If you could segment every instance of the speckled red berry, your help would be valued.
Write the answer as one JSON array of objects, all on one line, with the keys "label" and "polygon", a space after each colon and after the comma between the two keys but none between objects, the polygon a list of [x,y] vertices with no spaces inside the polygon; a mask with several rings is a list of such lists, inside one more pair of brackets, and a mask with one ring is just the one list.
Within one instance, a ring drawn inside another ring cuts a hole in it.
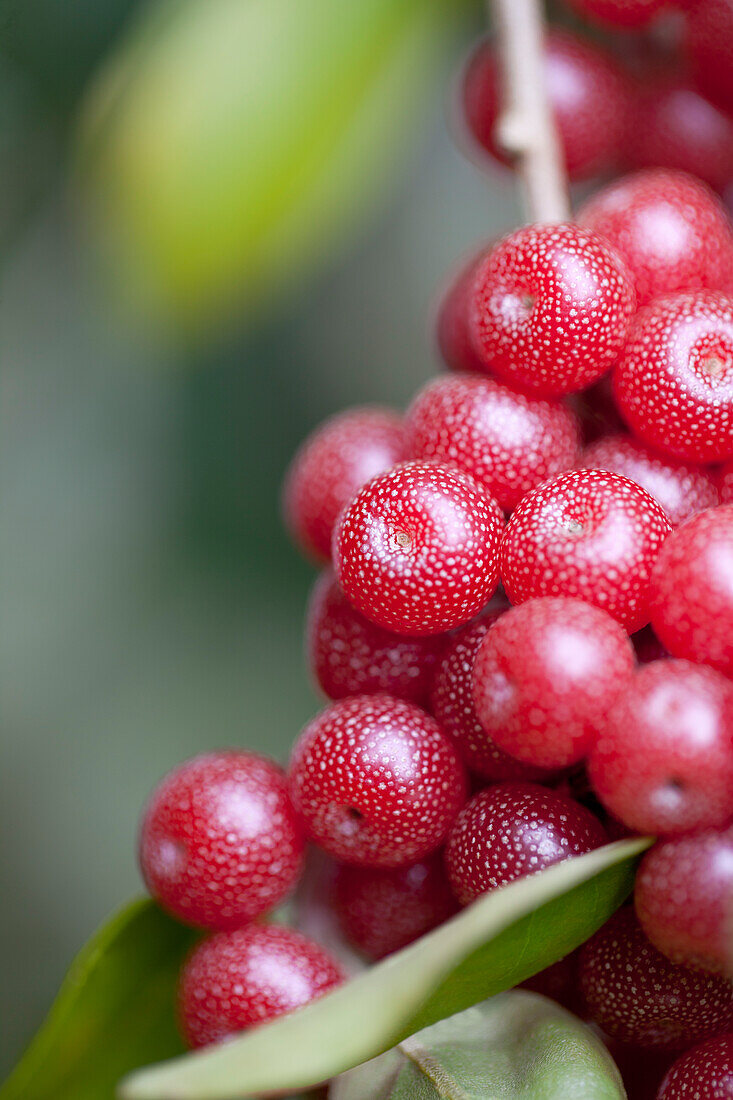
[{"label": "speckled red berry", "polygon": [[639,311],[631,327],[627,344],[614,372],[614,395],[621,414],[634,433],[649,444],[679,458],[695,462],[720,462],[733,454],[733,299],[714,291],[696,291],[668,296],[653,302]]},{"label": "speckled red berry", "polygon": [[332,856],[345,863],[379,867],[397,867],[412,863],[434,851],[442,842],[466,796],[465,775],[453,745],[434,720],[417,706],[385,695],[354,697],[331,704],[307,725],[296,742],[291,759],[289,774],[292,801],[305,823],[311,838]]},{"label": "speckled red berry", "polygon": [[696,82],[702,91],[729,113],[733,113],[733,0],[697,0],[687,6],[685,14],[685,25],[687,33],[687,50]]},{"label": "speckled red berry", "polygon": [[677,529],[659,556],[652,572],[650,591],[652,625],[663,645],[675,656],[712,665],[728,675],[733,675],[733,504],[707,510],[693,517]]},{"label": "speckled red berry", "polygon": [[607,26],[622,29],[637,29],[644,26],[669,4],[669,0],[566,0],[567,4],[586,19]]},{"label": "speckled red berry", "polygon": [[516,604],[537,596],[555,595],[580,598],[608,612],[631,633],[649,621],[649,579],[652,567],[671,526],[661,507],[642,487],[620,475],[600,470],[581,470],[565,473],[528,494],[516,508],[505,531],[501,552],[501,574],[509,600]]},{"label": "speckled red berry", "polygon": [[592,1020],[610,1036],[623,1042],[642,1047],[671,1050],[680,1049],[728,1030],[733,1024],[733,987],[722,977],[692,970],[672,963],[656,950],[644,935],[630,906],[617,912],[581,949],[579,967],[580,988]]},{"label": "speckled red berry", "polygon": [[487,370],[527,393],[549,396],[579,391],[603,375],[614,363],[623,347],[636,302],[631,275],[617,252],[604,239],[575,225],[530,225],[514,232],[490,249],[477,268],[471,317],[473,340]]},{"label": "speckled red berry", "polygon": [[606,838],[600,822],[584,807],[564,795],[533,783],[508,782],[484,789],[474,796],[459,814],[449,835],[445,852],[446,866],[451,887],[461,904],[466,905],[482,894],[571,857],[585,853],[602,845]]},{"label": "speckled red berry", "polygon": [[402,418],[388,408],[364,407],[345,411],[327,420],[308,437],[294,457],[287,472],[283,488],[283,510],[286,524],[293,539],[303,552],[317,561],[325,562],[330,559],[333,528],[342,509],[368,480],[405,458]]},{"label": "speckled red berry", "polygon": [[342,515],[334,535],[334,560],[339,582],[349,601],[371,620],[397,633],[425,635],[442,632],[467,622],[487,603],[498,585],[498,554],[504,518],[495,500],[468,474],[436,463],[407,462],[368,483]]},{"label": "speckled red berry", "polygon": [[571,411],[559,403],[525,396],[492,379],[466,374],[438,377],[427,384],[414,399],[405,417],[408,455],[414,459],[437,461],[454,466],[473,476],[497,501],[505,511],[510,511],[527,492],[541,482],[573,466],[578,454],[580,438],[579,424]]},{"label": "speckled red berry", "polygon": [[476,267],[488,246],[484,246],[479,253],[473,254],[451,278],[438,306],[435,322],[436,339],[440,355],[447,367],[456,371],[483,371],[483,365],[473,345],[469,328],[469,308]]},{"label": "speckled red berry", "polygon": [[731,1100],[733,1096],[733,1033],[700,1044],[677,1059],[666,1075],[657,1093],[656,1100]]},{"label": "speckled red berry", "polygon": [[189,1046],[196,1048],[221,1041],[238,1032],[294,1010],[321,996],[344,980],[340,968],[324,949],[298,932],[282,926],[251,925],[238,930],[214,934],[197,946],[184,965],[179,984],[179,1017],[184,1038]]},{"label": "speckled red berry", "polygon": [[213,930],[233,929],[275,907],[293,889],[302,869],[304,836],[289,799],[285,775],[278,764],[249,752],[230,750],[205,754],[191,759],[168,774],[151,795],[141,823],[139,851],[140,866],[149,891],[166,910],[187,923]]}]

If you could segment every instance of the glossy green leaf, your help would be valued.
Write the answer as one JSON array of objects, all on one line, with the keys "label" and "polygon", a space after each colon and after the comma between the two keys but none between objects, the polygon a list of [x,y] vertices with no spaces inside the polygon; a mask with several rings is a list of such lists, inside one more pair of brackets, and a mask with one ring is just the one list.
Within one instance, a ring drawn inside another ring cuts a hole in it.
[{"label": "glossy green leaf", "polygon": [[483,897],[441,927],[311,1005],[224,1044],[133,1074],[119,1090],[124,1100],[228,1100],[305,1088],[330,1078],[377,1055],[417,1031],[511,987],[570,952],[602,925],[631,891],[635,861],[650,842],[643,838],[615,843],[550,868]]}]

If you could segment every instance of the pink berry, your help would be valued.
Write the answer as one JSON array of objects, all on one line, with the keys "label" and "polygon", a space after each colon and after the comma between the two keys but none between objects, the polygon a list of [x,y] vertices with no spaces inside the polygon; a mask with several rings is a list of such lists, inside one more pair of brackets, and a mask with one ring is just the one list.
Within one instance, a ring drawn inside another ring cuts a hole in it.
[{"label": "pink berry", "polygon": [[207,938],[194,949],[184,966],[179,984],[179,1014],[182,1032],[188,1045],[195,1048],[218,1042],[244,1029],[292,1011],[324,994],[343,980],[343,974],[333,959],[318,945],[292,929],[275,925],[251,925],[237,930],[215,934]]},{"label": "pink berry", "polygon": [[722,461],[733,454],[733,300],[722,293],[702,290],[676,294],[660,299],[641,309],[631,327],[627,344],[614,372],[614,395],[621,414],[634,433],[648,444],[676,457],[694,462]]},{"label": "pink berry", "polygon": [[491,379],[475,375],[458,374],[436,378],[427,384],[413,401],[406,415],[407,448],[410,458],[432,460],[454,466],[473,476],[497,501],[505,511],[510,511],[527,492],[541,482],[573,466],[579,449],[579,426],[572,412],[558,403],[524,396]]},{"label": "pink berry", "polygon": [[318,579],[312,591],[307,619],[306,646],[308,661],[315,679],[325,694],[333,700],[353,695],[385,693],[419,704],[426,702],[436,664],[444,644],[441,635],[425,638],[397,635],[373,623],[352,607],[340,589],[332,571],[326,571]]},{"label": "pink berry", "polygon": [[451,369],[457,371],[483,371],[483,365],[473,345],[469,329],[469,305],[477,265],[485,250],[485,246],[481,252],[473,255],[452,278],[447,287],[439,304],[435,324],[436,338],[439,352],[446,365]]},{"label": "pink berry", "polygon": [[643,933],[630,906],[620,909],[580,950],[579,982],[591,1019],[612,1038],[641,1047],[672,1050],[680,1049],[728,1030],[733,1025],[733,987],[722,977],[698,972],[672,963],[656,950]]},{"label": "pink berry", "polygon": [[669,0],[566,0],[569,7],[588,20],[619,29],[637,29],[644,26],[669,4]]},{"label": "pink berry", "polygon": [[482,894],[571,857],[585,853],[604,844],[606,837],[600,822],[584,807],[564,795],[532,783],[507,782],[482,790],[471,799],[459,814],[448,838],[445,854],[448,877],[454,893],[462,905],[466,905]]},{"label": "pink berry", "polygon": [[330,560],[333,530],[341,510],[368,480],[405,458],[403,425],[401,416],[386,408],[364,407],[345,411],[327,420],[308,437],[294,457],[287,472],[283,489],[283,509],[286,523],[293,539],[305,554],[319,562]]},{"label": "pink berry", "polygon": [[285,774],[274,762],[249,752],[230,750],[205,754],[191,759],[168,774],[151,795],[142,820],[139,850],[140,865],[148,890],[165,909],[182,921],[211,930],[232,930],[272,909],[292,890],[302,870],[304,837],[289,799]]},{"label": "pink berry", "polygon": [[632,278],[618,253],[600,237],[575,225],[532,225],[519,229],[496,244],[478,265],[475,282],[471,322],[474,343],[487,371],[496,374],[516,388],[536,395],[551,396],[581,390],[600,377],[613,365],[623,347],[636,302]]},{"label": "pink berry", "polygon": [[605,807],[631,829],[641,832],[675,834],[722,825],[733,817],[733,684],[715,670],[678,660],[662,660],[643,665],[609,710],[606,725],[588,760],[588,772],[593,788]]},{"label": "pink berry", "polygon": [[515,510],[506,529],[501,550],[501,574],[508,597],[515,605],[537,596],[553,595],[579,598],[606,611],[631,633],[649,621],[649,582],[652,566],[671,527],[663,509],[644,489],[621,475],[593,469],[568,472],[529,493]]},{"label": "pink berry", "polygon": [[733,112],[733,0],[695,0],[694,4],[690,3],[685,13],[685,24],[687,31],[687,46],[694,77],[702,92],[729,113]]},{"label": "pink berry", "polygon": [[509,610],[494,624],[480,643],[473,668],[473,693],[477,716],[491,740],[520,761],[539,767],[560,769],[580,761],[588,753],[603,725],[609,707],[631,677],[635,666],[633,647],[623,629],[608,614],[591,605],[572,598],[548,597],[530,600]]},{"label": "pink berry", "polygon": [[334,703],[319,714],[303,730],[293,750],[289,772],[292,799],[312,839],[336,859],[346,863],[378,867],[395,867],[413,863],[439,847],[466,797],[465,773],[452,745],[433,718],[414,705],[386,695],[358,696]]},{"label": "pink berry", "polygon": [[585,204],[578,213],[578,221],[585,228],[606,238],[623,258],[632,276],[640,307],[659,295],[685,290],[700,289],[724,290],[729,287],[733,276],[733,231],[730,220],[720,200],[701,182],[682,172],[658,169],[634,173],[606,186]]},{"label": "pink berry", "polygon": [[619,434],[598,439],[582,453],[578,462],[579,467],[602,469],[621,474],[640,485],[661,505],[673,526],[677,526],[696,513],[719,504],[719,491],[711,474],[697,466],[663,456],[628,435]]},{"label": "pink berry", "polygon": [[733,458],[726,463],[722,467],[719,474],[719,479],[720,499],[722,504],[733,504]]},{"label": "pink berry", "polygon": [[696,835],[679,837],[657,844],[644,858],[637,875],[635,889],[635,907],[641,926],[655,947],[673,961],[714,971],[729,968],[733,957],[730,923],[733,912],[733,825],[721,831],[710,830]]},{"label": "pink berry", "polygon": [[652,572],[650,591],[652,625],[662,644],[675,656],[711,665],[729,675],[733,675],[733,511],[732,504],[708,510],[692,517],[676,530],[661,552]]},{"label": "pink berry", "polygon": [[730,1100],[733,1095],[733,1033],[706,1041],[682,1055],[672,1066],[665,1077],[657,1094],[656,1100]]},{"label": "pink berry", "polygon": [[488,602],[498,584],[498,555],[504,519],[497,504],[470,475],[435,463],[407,462],[369,482],[342,515],[334,537],[334,559],[339,582],[349,601],[371,620],[397,633],[425,635],[442,632],[467,622]]}]

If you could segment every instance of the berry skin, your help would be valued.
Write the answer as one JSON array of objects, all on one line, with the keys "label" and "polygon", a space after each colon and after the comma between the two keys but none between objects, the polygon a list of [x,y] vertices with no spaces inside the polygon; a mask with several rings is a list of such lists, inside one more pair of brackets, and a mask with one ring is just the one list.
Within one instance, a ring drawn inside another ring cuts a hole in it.
[{"label": "berry skin", "polygon": [[579,984],[591,1018],[609,1036],[622,1042],[641,1047],[664,1050],[677,1050],[729,1030],[733,1023],[733,987],[722,977],[691,970],[672,963],[656,950],[644,935],[631,907],[623,907],[580,949]]},{"label": "berry skin", "polygon": [[711,665],[729,676],[733,675],[733,527],[733,505],[725,505],[697,514],[677,529],[659,556],[652,573],[650,591],[652,625],[662,644],[675,656]]},{"label": "berry skin", "polygon": [[733,1096],[733,1033],[706,1041],[682,1055],[669,1070],[658,1091],[656,1100],[731,1100]]},{"label": "berry skin", "polygon": [[324,949],[298,932],[282,926],[251,925],[237,930],[215,934],[207,938],[195,948],[184,965],[179,984],[179,1015],[183,1036],[190,1047],[196,1048],[218,1042],[239,1031],[282,1015],[310,1002],[342,982],[344,975]]},{"label": "berry skin", "polygon": [[729,113],[733,112],[733,0],[696,0],[695,4],[689,4],[685,16],[685,25],[687,33],[687,49],[695,81],[703,93]]},{"label": "berry skin", "polygon": [[624,260],[632,276],[639,306],[645,305],[653,298],[673,292],[699,289],[726,290],[733,276],[733,232],[729,218],[720,200],[701,182],[682,172],[657,169],[631,174],[603,188],[581,208],[578,214],[579,224],[609,240]]},{"label": "berry skin", "polygon": [[579,459],[579,467],[607,470],[624,476],[642,486],[661,505],[673,526],[677,526],[693,515],[719,503],[719,492],[713,477],[704,469],[663,456],[628,435],[619,434],[602,438],[587,447]]},{"label": "berry skin", "polygon": [[653,564],[671,527],[661,507],[644,489],[621,475],[593,469],[568,472],[529,493],[515,510],[507,526],[501,549],[501,573],[508,599],[516,605],[534,597],[551,595],[579,598],[606,611],[631,633],[649,622],[649,578]]},{"label": "berry skin", "polygon": [[327,562],[331,555],[332,533],[341,510],[368,480],[405,458],[403,422],[401,417],[390,409],[375,407],[362,407],[345,411],[327,420],[306,439],[294,457],[286,474],[283,489],[283,512],[286,524],[294,541],[305,554],[317,562]]},{"label": "berry skin", "polygon": [[200,755],[186,762],[168,774],[150,796],[141,824],[139,848],[140,867],[149,891],[162,907],[183,922],[211,930],[232,930],[272,909],[291,892],[303,868],[304,836],[289,799],[285,775],[278,764],[249,752],[230,750]]},{"label": "berry skin", "polygon": [[606,837],[600,822],[585,808],[562,794],[531,783],[508,782],[484,789],[474,796],[458,815],[447,841],[445,855],[448,877],[454,893],[462,905],[467,905],[482,894],[569,858],[586,853],[604,844]]},{"label": "berry skin", "polygon": [[458,906],[450,890],[440,855],[399,869],[360,868],[341,865],[336,872],[333,905],[343,933],[351,944],[371,960],[378,960],[400,949],[444,922],[457,911]]},{"label": "berry skin", "polygon": [[731,964],[730,922],[733,911],[733,826],[721,831],[708,831],[691,836],[684,836],[659,843],[644,857],[637,875],[635,887],[635,905],[637,916],[644,931],[656,948],[673,961],[713,971],[724,971]]},{"label": "berry skin", "polygon": [[633,432],[648,444],[678,458],[694,462],[720,462],[733,454],[733,299],[716,292],[703,290],[681,293],[662,298],[641,309],[631,327],[627,344],[614,371],[614,396],[622,416]]},{"label": "berry skin", "polygon": [[352,607],[341,591],[332,571],[325,571],[317,580],[312,592],[307,618],[306,647],[308,662],[316,681],[328,698],[339,699],[352,695],[386,693],[421,705],[426,702],[436,664],[444,644],[441,636],[422,638],[397,635],[373,623]]},{"label": "berry skin", "polygon": [[292,800],[312,839],[334,858],[346,863],[376,867],[398,867],[413,863],[438,849],[467,795],[464,770],[452,745],[433,718],[412,704],[384,695],[352,697],[327,707],[304,728],[294,748],[289,773]]},{"label": "berry skin", "polygon": [[546,597],[532,600],[510,609],[494,624],[480,643],[473,667],[473,695],[477,716],[490,739],[521,761],[539,767],[559,769],[581,761],[592,746],[604,722],[609,707],[631,678],[635,665],[633,646],[623,629],[607,613],[577,599]]},{"label": "berry skin", "polygon": [[605,807],[631,829],[638,831],[671,835],[723,825],[733,817],[733,683],[713,669],[670,658],[643,665],[609,710],[605,727],[588,760],[588,773],[594,790]]},{"label": "berry skin", "polygon": [[428,383],[412,402],[405,417],[408,453],[413,459],[432,460],[454,466],[473,476],[497,501],[505,511],[510,511],[527,492],[543,481],[574,465],[580,444],[578,422],[571,411],[558,403],[524,396],[491,379],[475,375],[458,374],[436,378]]},{"label": "berry skin", "polygon": [[469,304],[477,265],[485,250],[485,247],[479,253],[475,254],[463,266],[448,285],[438,306],[435,324],[436,339],[440,355],[447,367],[455,371],[466,372],[483,371],[482,363],[472,343],[469,328]]},{"label": "berry skin", "polygon": [[471,317],[472,338],[487,372],[497,375],[516,388],[535,395],[555,396],[583,389],[603,375],[613,365],[623,347],[636,302],[631,274],[612,246],[598,236],[574,225],[529,225],[510,234],[489,250],[477,268]]},{"label": "berry skin", "polygon": [[580,15],[590,21],[614,28],[631,30],[643,27],[669,4],[669,0],[566,0],[566,3]]},{"label": "berry skin", "polygon": [[474,479],[460,471],[434,463],[407,462],[369,482],[342,515],[334,536],[334,560],[339,582],[348,600],[371,620],[397,633],[423,635],[440,633],[467,622],[486,605],[498,585],[498,556],[504,518],[497,504]]}]

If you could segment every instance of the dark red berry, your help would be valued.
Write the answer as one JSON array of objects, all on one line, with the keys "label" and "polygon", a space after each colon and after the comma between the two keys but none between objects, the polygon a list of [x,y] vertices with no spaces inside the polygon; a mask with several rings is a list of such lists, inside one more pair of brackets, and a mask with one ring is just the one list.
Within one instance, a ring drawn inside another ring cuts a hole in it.
[{"label": "dark red berry", "polygon": [[148,890],[165,909],[187,923],[213,930],[231,930],[274,908],[294,886],[302,870],[304,836],[289,799],[285,774],[274,762],[249,752],[230,750],[201,755],[190,760],[168,774],[151,795],[142,820],[139,850],[140,865]]},{"label": "dark red berry", "polygon": [[625,29],[637,29],[644,26],[669,4],[669,0],[566,0],[567,4],[586,19],[611,27]]},{"label": "dark red berry", "polygon": [[479,260],[488,246],[484,246],[478,254],[474,254],[451,279],[439,304],[435,324],[436,338],[439,352],[447,367],[456,371],[483,371],[483,365],[473,345],[469,328],[469,309],[476,268]]},{"label": "dark red berry", "polygon": [[453,746],[434,719],[413,704],[384,695],[354,697],[334,703],[319,714],[303,730],[294,747],[289,772],[292,799],[313,840],[335,858],[346,863],[378,867],[401,867],[422,858],[439,847],[466,797],[465,774]]},{"label": "dark red berry", "polygon": [[642,487],[620,475],[600,470],[581,470],[565,473],[528,494],[516,508],[505,531],[501,552],[501,574],[510,602],[519,604],[533,597],[550,595],[580,598],[608,612],[631,633],[649,621],[649,579],[652,567],[671,526],[661,507]]},{"label": "dark red berry", "polygon": [[731,1100],[733,1096],[733,1033],[706,1041],[684,1054],[670,1068],[659,1089],[656,1100]]},{"label": "dark red berry", "polygon": [[374,622],[399,633],[424,635],[442,632],[467,622],[487,603],[498,585],[498,554],[504,518],[497,504],[474,479],[460,471],[434,463],[404,463],[368,483],[341,516],[334,538],[334,560],[339,582],[349,601]]},{"label": "dark red berry", "polygon": [[687,32],[687,48],[695,79],[702,92],[729,113],[733,112],[733,0],[697,0],[687,6],[685,13],[685,24]]},{"label": "dark red berry", "polygon": [[196,947],[184,965],[179,984],[179,1016],[183,1035],[188,1045],[195,1048],[218,1042],[244,1029],[287,1013],[312,1001],[340,983],[344,976],[336,963],[324,949],[298,932],[278,925],[250,925],[241,929],[211,935]]}]

